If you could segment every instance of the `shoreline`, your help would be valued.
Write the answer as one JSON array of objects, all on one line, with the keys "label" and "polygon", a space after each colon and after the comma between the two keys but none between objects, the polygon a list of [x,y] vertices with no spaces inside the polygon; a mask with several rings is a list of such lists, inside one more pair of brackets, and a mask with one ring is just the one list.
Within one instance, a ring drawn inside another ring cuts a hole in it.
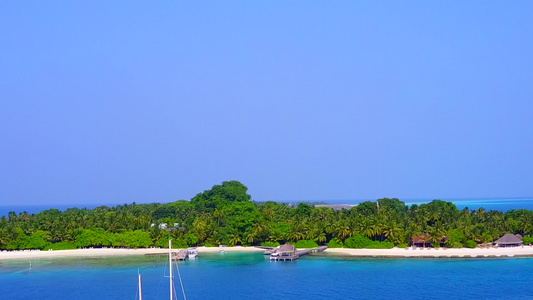
[{"label": "shoreline", "polygon": [[[24,250],[0,252],[0,262],[10,260],[17,260],[59,258],[88,258],[101,257],[128,256],[162,255],[167,255],[169,250],[168,248],[141,248],[137,249],[115,248],[87,248],[83,249],[61,250],[46,251],[32,250]],[[233,247],[224,247],[225,252],[238,252],[242,253],[263,252],[264,249],[253,247],[248,247],[237,246]],[[218,253],[220,247],[197,247],[199,253]],[[172,251],[179,251],[177,248]]]},{"label": "shoreline", "polygon": [[[433,248],[415,248],[369,249],[329,248],[322,252],[312,254],[309,256],[324,257],[355,258],[492,258],[533,257],[533,247],[529,246],[521,247],[495,248],[441,248],[437,249]],[[168,249],[164,248],[146,248],[136,249],[114,248],[90,248],[84,249],[45,251],[32,250],[6,251],[0,252],[0,261],[19,260],[59,258],[98,258],[122,256],[131,256],[164,255],[168,254]],[[265,249],[253,247],[234,246],[236,247],[224,247],[224,252],[243,253],[262,253]],[[197,247],[199,253],[218,253],[219,247],[203,247]],[[174,252],[180,249],[173,249]]]},{"label": "shoreline", "polygon": [[519,247],[493,248],[420,248],[415,249],[411,248],[373,249],[360,249],[338,248],[329,248],[321,253],[313,254],[314,256],[333,257],[358,258],[491,258],[520,257],[533,257],[533,247],[527,246]]}]

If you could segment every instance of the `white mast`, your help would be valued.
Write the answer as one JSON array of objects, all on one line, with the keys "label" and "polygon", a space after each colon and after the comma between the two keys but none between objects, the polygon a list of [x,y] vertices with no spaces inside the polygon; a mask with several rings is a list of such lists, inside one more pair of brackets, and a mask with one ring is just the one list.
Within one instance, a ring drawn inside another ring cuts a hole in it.
[{"label": "white mast", "polygon": [[139,300],[142,300],[142,290],[141,279],[141,275],[142,274],[138,273],[138,282],[139,296]]},{"label": "white mast", "polygon": [[174,300],[173,293],[173,284],[172,265],[172,244],[170,238],[169,240],[169,277],[170,283],[169,281],[170,287],[170,300]]}]

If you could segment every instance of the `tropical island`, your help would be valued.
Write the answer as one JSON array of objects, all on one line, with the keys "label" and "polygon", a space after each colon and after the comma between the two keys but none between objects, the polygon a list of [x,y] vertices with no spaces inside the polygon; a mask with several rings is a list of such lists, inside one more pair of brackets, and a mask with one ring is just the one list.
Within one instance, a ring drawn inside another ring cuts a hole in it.
[{"label": "tropical island", "polygon": [[231,246],[277,246],[288,242],[299,248],[312,248],[323,244],[342,253],[348,248],[369,251],[368,256],[382,255],[382,249],[448,249],[450,254],[456,248],[492,248],[494,242],[507,234],[519,239],[520,243],[512,246],[533,244],[533,211],[523,209],[504,212],[494,210],[486,211],[482,208],[458,210],[454,203],[437,200],[424,204],[408,206],[397,198],[382,198],[374,202],[368,201],[350,208],[334,209],[326,206],[316,207],[308,203],[293,205],[270,201],[262,203],[253,202],[246,186],[237,181],[226,181],[198,194],[189,201],[182,200],[164,204],[128,204],[111,207],[101,206],[94,209],[69,208],[63,212],[57,209],[50,209],[34,214],[12,212],[0,218],[0,248],[3,252],[17,250],[61,250],[90,248],[107,249],[112,248],[125,249],[164,248],[172,237],[174,247],[204,246],[208,248],[224,244]]}]

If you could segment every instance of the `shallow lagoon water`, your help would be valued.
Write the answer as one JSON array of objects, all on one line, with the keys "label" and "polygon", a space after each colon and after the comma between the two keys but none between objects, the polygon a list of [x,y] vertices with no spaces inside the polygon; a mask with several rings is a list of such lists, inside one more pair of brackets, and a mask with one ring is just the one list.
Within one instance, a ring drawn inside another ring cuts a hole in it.
[{"label": "shallow lagoon water", "polygon": [[[480,259],[383,259],[373,258],[357,259],[307,256],[292,262],[271,262],[259,253],[234,253],[218,254],[201,254],[198,259],[180,263],[180,270],[188,299],[261,299],[276,298],[289,299],[424,299],[430,298],[445,299],[532,299],[533,258]],[[99,259],[53,259],[32,261],[32,269],[27,261],[7,262],[0,263],[0,295],[4,299],[137,299],[137,271],[142,272],[144,299],[168,299],[168,272],[163,255],[142,257],[126,257]],[[179,299],[184,299],[179,293]]]}]

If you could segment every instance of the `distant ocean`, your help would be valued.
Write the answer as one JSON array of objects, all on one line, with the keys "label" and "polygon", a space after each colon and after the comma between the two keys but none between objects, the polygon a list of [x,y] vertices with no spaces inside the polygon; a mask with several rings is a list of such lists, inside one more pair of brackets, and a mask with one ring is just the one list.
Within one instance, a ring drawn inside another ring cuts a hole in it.
[{"label": "distant ocean", "polygon": [[[75,207],[81,209],[85,208],[89,209],[93,209],[97,207],[106,204],[96,204],[66,205],[65,204],[57,205],[52,204],[50,205],[27,205],[23,206],[19,205],[0,205],[0,216],[7,216],[9,212],[13,211],[18,214],[25,211],[30,214],[38,213],[45,210],[52,209],[57,209],[61,211],[65,211],[66,209]],[[107,206],[115,206],[119,204],[107,204]]]},{"label": "distant ocean", "polygon": [[[466,207],[473,209],[483,208],[488,211],[491,210],[496,210],[505,212],[512,209],[524,209],[533,210],[533,198],[529,197],[527,198],[486,198],[464,199],[459,198],[451,199],[438,199],[441,200],[451,202],[455,204],[460,211]],[[371,200],[360,200],[356,201],[352,200],[337,200],[323,201],[332,204],[346,204],[355,205],[365,201],[376,201],[376,199]],[[398,199],[409,205],[427,203],[431,202],[434,199],[402,199]]]},{"label": "distant ocean", "polygon": [[[187,261],[180,263],[180,271],[188,300],[201,299],[282,299],[286,300],[363,299],[533,299],[533,271],[533,258],[478,259],[359,259],[316,257],[304,257],[294,262],[271,262],[260,253],[234,253],[216,254],[201,254],[196,261]],[[137,299],[137,271],[142,274],[144,300],[168,299],[168,270],[163,257],[148,257],[97,259],[59,259],[33,260],[31,270],[28,262],[0,262],[0,294],[2,299],[16,300],[21,299],[76,299],[80,300],[99,299]],[[175,279],[176,288],[179,292],[179,281]],[[178,293],[178,299],[184,298]]]},{"label": "distant ocean", "polygon": [[[461,210],[467,207],[470,209],[476,209],[482,207],[486,210],[497,210],[505,212],[512,209],[524,209],[533,210],[533,198],[492,198],[484,199],[481,198],[477,199],[440,199],[440,200],[452,202]],[[4,206],[0,205],[0,216],[7,216],[10,211],[14,211],[18,214],[21,212],[25,211],[31,214],[37,213],[41,211],[53,208],[63,211],[74,206],[61,204],[63,205],[50,205],[16,206]],[[354,205],[366,201],[376,201],[376,199],[371,200],[328,200],[322,201],[331,204],[347,204]],[[399,199],[409,205],[427,203],[431,202],[433,200],[427,199]],[[114,206],[119,204],[83,204],[81,205],[76,205],[77,208],[83,208],[92,209],[101,205]],[[279,201],[284,202],[296,203],[300,201]],[[309,201],[301,201],[305,203]]]}]

